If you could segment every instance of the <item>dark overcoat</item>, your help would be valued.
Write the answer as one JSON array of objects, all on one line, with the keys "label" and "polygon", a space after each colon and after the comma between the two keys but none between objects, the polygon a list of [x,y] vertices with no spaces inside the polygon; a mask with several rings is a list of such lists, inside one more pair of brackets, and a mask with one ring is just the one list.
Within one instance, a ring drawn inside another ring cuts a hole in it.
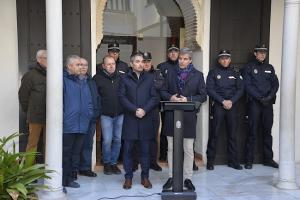
[{"label": "dark overcoat", "polygon": [[[124,111],[124,117],[122,135],[122,139],[129,140],[146,140],[154,138],[155,134],[155,125],[154,121],[155,119],[154,108],[158,105],[159,101],[154,85],[153,76],[149,73],[142,73],[138,79],[134,71],[130,71],[127,75],[122,76],[121,80],[119,84],[119,91],[118,93],[120,102],[123,107]],[[144,117],[140,119],[135,115],[137,108],[141,108],[147,113]]]},{"label": "dark overcoat", "polygon": [[39,63],[36,63],[35,67],[25,74],[22,79],[21,84],[18,95],[20,104],[21,106],[23,111],[26,112],[27,116],[27,122],[30,123],[46,123],[46,70],[42,67],[41,67]]},{"label": "dark overcoat", "polygon": [[[207,98],[207,94],[203,74],[199,71],[194,68],[193,67],[188,76],[184,87],[181,95],[187,97],[187,100],[201,103],[205,102]],[[161,91],[161,96],[164,101],[169,101],[172,95],[180,93],[177,84],[177,67],[173,69],[169,69],[166,75],[165,84]],[[183,126],[184,128],[184,138],[195,138],[196,136],[197,110],[192,111],[185,111],[184,114]],[[163,132],[165,136],[174,136],[174,124],[173,120],[174,120],[172,111],[165,111],[165,117],[164,122],[165,124]]]}]

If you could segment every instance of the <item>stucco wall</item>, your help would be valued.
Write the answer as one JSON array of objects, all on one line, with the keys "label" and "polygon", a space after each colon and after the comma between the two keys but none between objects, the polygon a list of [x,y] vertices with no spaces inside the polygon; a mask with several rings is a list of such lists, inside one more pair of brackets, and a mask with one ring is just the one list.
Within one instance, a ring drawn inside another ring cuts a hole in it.
[{"label": "stucco wall", "polygon": [[0,3],[0,41],[0,57],[1,63],[0,68],[0,72],[2,76],[0,80],[0,111],[0,136],[7,135],[18,131],[19,121],[18,112],[19,114],[19,108],[17,92],[18,90],[18,65],[17,30],[16,7],[16,0],[1,0]]}]

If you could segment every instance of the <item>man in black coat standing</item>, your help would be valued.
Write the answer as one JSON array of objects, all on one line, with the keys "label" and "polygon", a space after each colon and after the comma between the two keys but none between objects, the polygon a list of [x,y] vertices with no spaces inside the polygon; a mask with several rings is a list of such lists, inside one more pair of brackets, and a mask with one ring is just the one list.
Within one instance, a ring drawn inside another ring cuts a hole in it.
[{"label": "man in black coat standing", "polygon": [[149,179],[149,173],[150,161],[149,154],[150,142],[155,136],[155,125],[153,121],[154,117],[154,109],[158,103],[158,98],[156,92],[152,75],[148,73],[143,73],[143,55],[140,53],[134,53],[130,59],[130,63],[133,70],[124,76],[120,82],[119,89],[119,98],[124,110],[124,117],[122,139],[124,140],[123,147],[124,147],[123,164],[125,172],[125,181],[123,185],[123,189],[130,189],[132,185],[133,171],[133,166],[132,151],[136,140],[138,140],[140,147],[140,161],[142,170],[141,173],[141,183],[144,187],[149,189],[153,187]]},{"label": "man in black coat standing", "polygon": [[273,105],[276,99],[276,94],[279,88],[279,82],[273,66],[265,61],[266,59],[268,50],[266,45],[262,44],[256,46],[254,50],[255,61],[248,63],[245,67],[243,73],[245,80],[245,87],[247,94],[247,98],[249,118],[249,128],[250,128],[246,142],[246,153],[245,157],[246,161],[245,168],[247,169],[251,169],[254,158],[254,148],[256,135],[258,131],[260,126],[261,126],[263,134],[263,165],[275,168],[279,168],[278,164],[273,160],[272,140],[273,113]]},{"label": "man in black coat standing", "polygon": [[[21,84],[18,95],[20,104],[22,109],[27,115],[27,123],[29,123],[29,134],[27,146],[26,148],[26,152],[37,151],[38,141],[42,133],[45,139],[46,123],[46,81],[47,59],[47,50],[40,50],[36,52],[36,57],[37,63],[36,61],[35,67],[25,74],[22,79]],[[45,148],[45,145],[43,145],[43,152]]]},{"label": "man in black coat standing", "polygon": [[[165,80],[165,84],[161,91],[161,96],[163,100],[167,101],[184,102],[191,101],[198,102],[202,103],[206,101],[207,97],[206,89],[203,74],[194,67],[192,63],[192,53],[193,53],[190,49],[185,47],[180,50],[179,55],[179,62],[177,66],[173,69],[169,69]],[[184,175],[184,187],[194,192],[195,188],[191,180],[193,172],[194,149],[193,147],[194,141],[196,137],[197,110],[193,111],[185,111],[183,116],[184,130],[184,139],[183,143],[184,149],[184,161],[183,165]],[[173,111],[166,111],[164,123],[165,123],[164,129],[164,133],[167,137],[168,143],[168,154],[169,174],[169,178],[165,184],[164,183],[163,189],[170,189],[173,181],[172,176],[173,147],[174,123]]]},{"label": "man in black coat standing", "polygon": [[[158,68],[161,72],[164,78],[165,78],[169,70],[175,69],[178,64],[179,48],[174,44],[172,44],[168,49],[168,54],[167,52],[168,60],[159,64],[158,63],[157,70]],[[160,153],[159,160],[161,161],[165,161],[167,160],[167,156],[168,144],[165,134],[163,134],[164,128],[164,112],[162,112],[161,115],[162,126],[161,130],[160,139]]]},{"label": "man in black coat standing", "polygon": [[231,53],[227,50],[221,50],[218,56],[218,65],[214,68],[210,70],[207,79],[207,91],[213,102],[212,105],[212,112],[213,118],[211,132],[210,130],[206,153],[207,155],[207,170],[214,170],[214,161],[216,153],[216,148],[218,136],[220,133],[220,128],[223,121],[225,120],[227,128],[228,140],[228,166],[241,171],[242,167],[239,163],[238,158],[236,135],[237,131],[237,108],[236,104],[238,100],[242,97],[244,86],[243,88],[242,76],[231,65]]}]

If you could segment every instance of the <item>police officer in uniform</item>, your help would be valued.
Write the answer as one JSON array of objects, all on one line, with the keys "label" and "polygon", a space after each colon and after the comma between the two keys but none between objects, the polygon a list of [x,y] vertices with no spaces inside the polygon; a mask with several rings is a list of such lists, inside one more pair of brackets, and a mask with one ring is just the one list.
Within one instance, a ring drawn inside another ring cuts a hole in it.
[{"label": "police officer in uniform", "polygon": [[109,55],[115,59],[116,65],[116,70],[121,73],[125,73],[129,72],[129,68],[130,69],[127,63],[126,63],[121,60],[120,59],[120,51],[119,44],[115,42],[115,43],[108,44],[108,55]]},{"label": "police officer in uniform", "polygon": [[[178,66],[179,48],[174,44],[172,44],[168,49],[168,57],[167,61],[164,62],[159,64],[157,67],[157,69],[159,69],[164,77],[165,78],[168,72],[168,70],[172,69],[176,69],[177,64]],[[166,136],[161,131],[160,138],[160,155],[159,160],[162,161],[167,161],[167,154],[168,144]],[[164,113],[161,113],[161,120],[163,123],[164,119]],[[161,130],[163,131],[164,129],[164,125],[162,122],[162,126]]]},{"label": "police officer in uniform", "polygon": [[275,168],[278,168],[278,164],[273,160],[272,139],[271,131],[273,123],[273,105],[275,102],[276,96],[279,86],[278,78],[275,73],[274,67],[266,62],[266,58],[268,50],[265,44],[257,45],[254,50],[254,55],[256,60],[247,64],[244,69],[243,73],[245,85],[245,89],[247,93],[248,106],[249,122],[249,131],[248,136],[246,142],[246,149],[245,154],[246,161],[244,167],[251,170],[254,157],[254,152],[255,138],[258,131],[261,125],[263,133],[263,165],[268,166]]},{"label": "police officer in uniform", "polygon": [[242,167],[239,163],[238,158],[238,153],[236,137],[237,129],[237,108],[236,104],[243,94],[243,82],[242,77],[239,72],[235,70],[231,64],[231,53],[227,50],[221,50],[218,56],[218,64],[215,68],[210,70],[206,80],[208,94],[211,98],[213,102],[212,109],[213,118],[211,132],[210,130],[206,154],[207,154],[207,170],[214,170],[214,162],[216,150],[218,135],[221,131],[220,128],[222,123],[225,119],[227,129],[228,141],[228,166],[241,171]]},{"label": "police officer in uniform", "polygon": [[[157,91],[157,95],[158,94],[164,83],[164,78],[160,70],[158,69],[154,69],[154,67],[152,64],[152,56],[150,52],[145,52],[143,53],[144,71],[149,73],[153,75],[154,81],[154,85]],[[162,171],[162,168],[158,165],[157,160],[157,153],[158,147],[157,134],[156,137],[151,141],[150,148],[150,169],[152,169],[156,171]],[[158,105],[155,109],[155,115],[154,119],[155,127],[155,132],[158,134],[160,122],[159,111],[159,107]]]}]

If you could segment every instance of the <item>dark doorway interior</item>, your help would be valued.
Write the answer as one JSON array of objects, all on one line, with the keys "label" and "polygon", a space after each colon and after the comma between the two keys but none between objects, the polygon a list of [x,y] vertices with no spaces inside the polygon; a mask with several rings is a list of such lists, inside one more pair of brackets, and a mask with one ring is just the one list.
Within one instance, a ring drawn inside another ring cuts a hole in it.
[{"label": "dark doorway interior", "polygon": [[[254,46],[259,43],[269,44],[270,20],[271,0],[242,0],[244,1],[236,0],[211,0],[211,22],[210,45],[210,66],[213,67],[216,61],[216,56],[220,49],[230,49],[232,56],[232,61],[233,65],[241,69],[244,65],[252,59],[252,51]],[[246,101],[244,96],[238,103],[239,108],[238,121],[239,119],[238,134],[238,141],[240,160],[242,163],[244,160],[244,147],[247,131],[248,131],[246,107]],[[227,140],[225,126],[223,125],[219,138],[217,148],[216,164],[227,164]],[[262,163],[262,140],[261,133],[258,133],[258,139],[256,142],[255,163]]]}]

